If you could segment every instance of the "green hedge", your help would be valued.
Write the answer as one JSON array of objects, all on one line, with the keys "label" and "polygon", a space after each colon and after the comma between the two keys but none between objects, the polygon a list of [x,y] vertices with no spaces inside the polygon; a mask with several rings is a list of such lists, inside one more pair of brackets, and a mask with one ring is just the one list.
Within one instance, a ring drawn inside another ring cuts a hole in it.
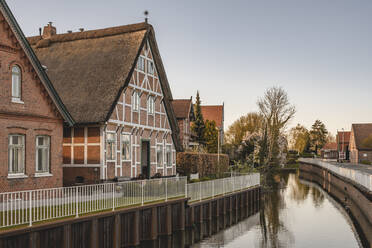
[{"label": "green hedge", "polygon": [[218,154],[199,153],[191,152],[181,152],[177,154],[177,171],[182,175],[188,176],[192,173],[199,173],[200,178],[211,175],[221,174],[228,171],[229,165],[229,157],[225,154],[220,154],[219,167],[218,164]]}]

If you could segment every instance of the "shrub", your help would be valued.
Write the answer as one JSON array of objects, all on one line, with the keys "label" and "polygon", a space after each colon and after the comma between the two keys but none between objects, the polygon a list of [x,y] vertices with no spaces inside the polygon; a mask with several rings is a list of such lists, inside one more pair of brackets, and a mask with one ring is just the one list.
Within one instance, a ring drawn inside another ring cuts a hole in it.
[{"label": "shrub", "polygon": [[191,152],[181,152],[177,154],[177,172],[183,175],[188,176],[192,173],[199,173],[199,177],[202,178],[206,176],[216,175],[217,174],[221,174],[228,171],[229,165],[229,157],[225,154],[220,154],[220,162],[218,167],[218,154],[199,153]]},{"label": "shrub", "polygon": [[371,162],[367,160],[361,160],[360,163],[366,165],[371,165]]}]

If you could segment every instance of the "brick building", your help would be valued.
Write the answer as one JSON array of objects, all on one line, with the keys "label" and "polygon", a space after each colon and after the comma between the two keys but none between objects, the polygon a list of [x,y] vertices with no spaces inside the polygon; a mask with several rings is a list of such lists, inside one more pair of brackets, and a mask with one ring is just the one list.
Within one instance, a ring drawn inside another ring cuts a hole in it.
[{"label": "brick building", "polygon": [[336,142],[327,142],[320,151],[321,153],[321,157],[324,159],[332,160],[336,160],[338,159],[338,155],[337,144]]},{"label": "brick building", "polygon": [[350,158],[350,152],[349,148],[350,136],[351,132],[349,131],[338,131],[336,137],[337,148],[339,156],[339,160],[349,160]]},{"label": "brick building", "polygon": [[72,124],[72,120],[66,109],[37,58],[28,43],[5,1],[0,0],[0,103],[0,192],[17,191],[48,187],[62,187],[62,143],[63,123],[65,118],[68,124]]},{"label": "brick building", "polygon": [[224,144],[224,104],[222,105],[203,105],[201,106],[201,110],[204,120],[215,121],[216,125],[216,126],[219,130],[220,138],[220,144]]},{"label": "brick building", "polygon": [[76,183],[93,183],[118,177],[144,177],[148,178],[156,174],[164,176],[176,175],[176,150],[182,149],[177,136],[179,131],[171,103],[172,96],[156,41],[153,27],[146,23],[135,24],[96,30],[57,34],[57,29],[50,24],[44,28],[43,35],[28,38],[42,64],[48,68],[47,73],[62,100],[75,122],[73,127],[65,127],[63,133],[63,165],[64,185],[72,185]]},{"label": "brick building", "polygon": [[350,162],[353,163],[371,163],[372,161],[372,123],[366,123],[364,124],[352,124],[352,129],[351,129],[349,149],[350,149]]},{"label": "brick building", "polygon": [[192,101],[192,97],[189,99],[174,99],[172,102],[173,107],[175,115],[177,119],[179,130],[180,130],[179,135],[179,139],[182,146],[184,150],[186,150],[190,148],[191,129],[191,122],[195,120],[193,105]]}]

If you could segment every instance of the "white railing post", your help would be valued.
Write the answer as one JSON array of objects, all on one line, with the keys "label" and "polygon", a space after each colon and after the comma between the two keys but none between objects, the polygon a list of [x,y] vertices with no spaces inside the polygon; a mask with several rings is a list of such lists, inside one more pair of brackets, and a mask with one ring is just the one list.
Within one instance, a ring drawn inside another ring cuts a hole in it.
[{"label": "white railing post", "polygon": [[79,216],[78,207],[78,187],[75,188],[76,195],[75,199],[76,211],[75,209],[76,213],[76,218],[80,217]]},{"label": "white railing post", "polygon": [[115,209],[115,185],[113,182],[112,187],[112,200],[113,198],[112,203],[113,204],[112,211],[116,210]]},{"label": "white railing post", "polygon": [[144,205],[144,182],[142,179],[141,184],[141,205]]},{"label": "white railing post", "polygon": [[199,182],[199,196],[200,200],[199,198],[200,202],[202,199],[201,184],[201,182]]},{"label": "white railing post", "polygon": [[165,201],[169,200],[168,199],[168,178],[165,178]]},{"label": "white railing post", "polygon": [[212,198],[214,198],[214,180],[212,180]]},{"label": "white railing post", "polygon": [[222,179],[223,183],[223,195],[225,195],[225,178]]},{"label": "white railing post", "polygon": [[29,218],[30,218],[29,222],[29,226],[32,226],[32,191],[30,191],[29,194]]}]

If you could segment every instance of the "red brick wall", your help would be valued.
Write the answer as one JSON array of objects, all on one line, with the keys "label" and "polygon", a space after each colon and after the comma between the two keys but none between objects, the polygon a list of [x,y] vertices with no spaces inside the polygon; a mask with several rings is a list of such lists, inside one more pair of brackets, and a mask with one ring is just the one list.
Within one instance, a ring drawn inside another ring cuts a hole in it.
[{"label": "red brick wall", "polygon": [[[5,23],[4,25],[0,25],[0,44],[2,48],[0,50],[0,149],[0,192],[26,190],[30,189],[56,187],[62,186],[62,136],[63,120],[59,114],[55,113],[53,103],[48,103],[51,101],[44,87],[40,81],[32,71],[32,67],[27,58],[22,50],[16,47],[16,39]],[[25,174],[26,178],[8,179],[8,134],[25,134]],[[41,177],[35,177],[36,165],[36,135],[46,135],[50,136],[51,145],[50,148],[50,171],[53,176]],[[12,76],[11,71],[13,65],[18,65],[21,69],[21,100],[25,103],[12,103]]]},{"label": "red brick wall", "polygon": [[63,177],[64,175],[63,181],[63,185],[66,186],[71,186],[76,185],[76,177],[82,177],[84,180],[83,184],[95,184],[100,182],[100,168],[98,167],[64,167],[63,170]]}]

